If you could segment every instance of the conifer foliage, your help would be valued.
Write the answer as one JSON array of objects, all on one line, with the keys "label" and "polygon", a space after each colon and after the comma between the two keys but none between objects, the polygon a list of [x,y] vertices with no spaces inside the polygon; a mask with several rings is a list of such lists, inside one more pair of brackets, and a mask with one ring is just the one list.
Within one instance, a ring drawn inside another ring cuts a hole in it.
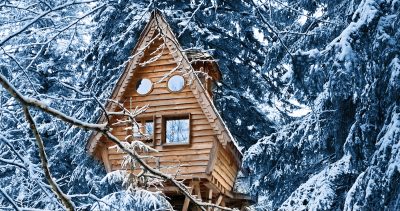
[{"label": "conifer foliage", "polygon": [[[198,49],[208,51],[218,62],[224,78],[214,88],[216,106],[244,152],[243,168],[244,178],[239,178],[238,188],[257,198],[257,203],[251,207],[257,210],[400,210],[400,24],[400,0],[322,0],[318,1],[300,0],[260,0],[244,1],[196,0],[186,1],[78,0],[74,1],[0,0],[0,74],[24,96],[33,97],[71,117],[87,122],[96,122],[106,101],[129,59],[142,29],[154,9],[161,10],[185,50]],[[37,109],[29,109],[43,140],[51,173],[62,191],[70,197],[77,209],[155,210],[170,207],[163,195],[142,190],[128,191],[122,186],[123,177],[116,172],[107,174],[102,165],[87,154],[85,146],[90,132],[74,127]],[[0,210],[8,210],[29,208],[55,210],[63,210],[64,206],[50,188],[44,174],[34,137],[24,116],[23,107],[5,88],[0,86]]]}]

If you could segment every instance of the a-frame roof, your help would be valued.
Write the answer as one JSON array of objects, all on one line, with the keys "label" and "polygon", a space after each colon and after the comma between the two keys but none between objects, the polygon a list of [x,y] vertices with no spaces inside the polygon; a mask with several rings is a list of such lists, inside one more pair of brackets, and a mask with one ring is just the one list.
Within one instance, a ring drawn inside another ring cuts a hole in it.
[{"label": "a-frame roof", "polygon": [[[138,67],[140,61],[144,55],[144,51],[151,43],[155,33],[161,33],[165,43],[179,67],[187,72],[186,77],[193,79],[189,86],[208,120],[216,136],[223,146],[231,145],[236,152],[237,155],[241,155],[240,151],[234,139],[226,125],[222,119],[208,94],[196,74],[187,56],[183,51],[179,43],[165,19],[159,10],[152,11],[152,13],[149,21],[142,32],[135,47],[132,52],[132,57],[114,88],[114,89],[110,98],[116,101],[121,101],[127,86],[132,79],[135,71]],[[89,139],[86,147],[90,154],[93,153],[100,139],[101,135],[100,133],[92,133]],[[106,103],[106,111],[114,111],[117,106],[113,103]],[[106,118],[103,113],[98,122],[104,122]]]}]

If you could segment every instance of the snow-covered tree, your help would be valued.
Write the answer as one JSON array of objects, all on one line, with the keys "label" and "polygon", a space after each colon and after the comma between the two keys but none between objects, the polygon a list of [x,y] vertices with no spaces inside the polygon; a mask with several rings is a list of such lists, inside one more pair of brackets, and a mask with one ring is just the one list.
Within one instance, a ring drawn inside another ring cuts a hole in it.
[{"label": "snow-covered tree", "polygon": [[290,86],[296,99],[310,107],[312,111],[305,116],[295,119],[288,124],[281,125],[278,131],[262,139],[247,151],[245,165],[251,170],[253,177],[252,190],[260,195],[259,209],[303,210],[399,210],[398,155],[399,125],[399,74],[398,70],[399,42],[399,1],[335,1],[335,5],[330,7],[328,3],[322,10],[330,23],[321,23],[313,27],[309,32],[313,34],[295,42],[299,49],[291,55]]},{"label": "snow-covered tree", "polygon": [[[259,198],[254,208],[260,210],[368,210],[399,210],[400,192],[399,184],[400,96],[400,30],[400,2],[396,0],[336,0],[330,1],[280,0],[226,1],[212,0],[170,1],[89,1],[51,1],[29,0],[20,1],[2,0],[0,4],[0,73],[25,96],[34,97],[69,116],[88,122],[95,122],[101,112],[98,102],[104,103],[129,58],[132,49],[151,11],[158,7],[167,18],[185,49],[201,49],[209,51],[218,61],[224,79],[215,89],[216,105],[245,152],[244,167],[250,194]],[[97,203],[146,196],[147,192],[126,195],[118,176],[106,174],[101,165],[85,153],[85,142],[89,133],[61,121],[36,109],[30,109],[41,135],[49,158],[50,170],[63,191],[76,197],[72,199],[79,208],[91,207],[101,209],[108,204]],[[36,145],[19,103],[4,89],[0,88],[0,209],[13,206],[6,197],[13,199],[18,207],[29,207],[55,210],[62,207],[45,182]],[[148,204],[139,205],[136,199],[125,207],[140,206],[143,210],[155,208],[151,202],[163,196],[153,195]]]}]

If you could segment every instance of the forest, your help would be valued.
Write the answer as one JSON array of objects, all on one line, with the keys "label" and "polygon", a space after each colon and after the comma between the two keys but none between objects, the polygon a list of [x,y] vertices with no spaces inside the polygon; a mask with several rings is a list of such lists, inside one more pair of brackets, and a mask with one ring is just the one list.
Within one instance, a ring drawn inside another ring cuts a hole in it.
[{"label": "forest", "polygon": [[[107,173],[103,164],[88,154],[86,147],[87,141],[93,132],[101,133],[115,143],[130,156],[131,161],[159,179],[170,181],[201,210],[236,210],[225,206],[212,207],[209,203],[196,202],[183,183],[152,169],[142,161],[134,146],[124,145],[112,135],[108,125],[98,123],[112,92],[129,61],[133,58],[132,51],[153,12],[158,10],[169,24],[184,52],[199,50],[209,53],[218,64],[223,78],[213,88],[215,107],[231,132],[243,156],[241,171],[236,179],[235,189],[253,198],[254,202],[245,210],[400,210],[400,0],[198,0],[159,1],[155,0],[0,0],[0,210],[40,211],[47,210],[172,210],[173,206],[163,193],[132,184],[132,178],[118,171]],[[134,122],[135,112],[126,114]]]}]

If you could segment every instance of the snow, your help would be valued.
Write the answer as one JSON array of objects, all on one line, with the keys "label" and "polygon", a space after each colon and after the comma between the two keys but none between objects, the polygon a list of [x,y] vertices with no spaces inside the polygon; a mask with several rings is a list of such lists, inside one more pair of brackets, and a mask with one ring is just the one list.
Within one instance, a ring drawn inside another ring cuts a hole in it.
[{"label": "snow", "polygon": [[152,192],[144,190],[139,190],[133,191],[134,192],[127,191],[123,191],[112,193],[103,197],[98,203],[95,203],[91,210],[95,211],[110,210],[115,210],[126,211],[133,210],[137,211],[154,210],[169,210],[170,206],[166,205],[162,205],[165,200],[159,192]]},{"label": "snow", "polygon": [[310,49],[312,50],[305,51],[301,51],[302,56],[303,55],[307,55],[311,58],[316,58],[320,56],[321,54],[321,52],[317,49]]},{"label": "snow", "polygon": [[400,60],[396,56],[392,61],[389,66],[392,68],[391,75],[390,74],[389,84],[393,87],[397,88],[399,91],[400,87]]},{"label": "snow", "polygon": [[286,64],[282,64],[283,68],[286,70],[286,74],[285,72],[281,77],[281,80],[284,82],[288,82],[292,79],[293,75],[293,70],[291,64],[284,63]]},{"label": "snow", "polygon": [[254,39],[255,37],[263,46],[267,46],[268,44],[268,40],[266,40],[263,33],[260,29],[256,27],[252,27]]},{"label": "snow", "polygon": [[[265,155],[267,155],[272,156],[275,150],[276,144],[273,142],[267,137],[266,137],[255,144],[249,148],[246,152],[246,159],[251,159],[261,154],[265,153]],[[258,186],[257,181],[254,185]]]},{"label": "snow", "polygon": [[324,9],[326,6],[322,4],[323,5],[319,5],[317,9],[313,15],[312,16],[316,18],[319,18],[323,16],[324,14]]},{"label": "snow", "polygon": [[298,107],[298,109],[294,109],[289,112],[288,115],[294,117],[301,117],[306,115],[310,113],[311,112],[311,108],[306,105],[302,104],[299,103],[296,99],[292,98],[288,100],[289,102]]},{"label": "snow", "polygon": [[100,181],[101,183],[116,184],[121,183],[123,182],[125,177],[126,177],[126,171],[124,170],[116,170],[118,171],[114,171],[107,173],[105,177]]},{"label": "snow", "polygon": [[[206,9],[190,20],[186,20],[196,7],[194,0],[192,6],[153,1],[157,7],[163,8],[175,26],[187,27],[187,32],[181,40],[188,47],[214,48],[224,77],[217,90],[218,108],[234,131],[241,137],[240,144],[247,148],[243,164],[252,174],[243,177],[250,180],[242,187],[254,196],[260,196],[254,210],[295,210],[299,209],[316,210],[378,210],[382,209],[399,210],[398,178],[400,166],[399,119],[400,62],[398,58],[398,16],[399,0],[387,0],[338,1],[331,5],[319,3],[308,12],[308,1],[282,2],[286,6],[296,7],[300,13],[293,12],[291,17],[276,18],[290,10],[272,0],[272,10],[267,0],[256,1],[257,6],[273,27],[283,31],[300,32],[310,30],[308,35],[284,33],[279,34],[291,52],[298,51],[306,59],[298,64],[293,64],[281,44],[255,13],[253,5],[237,1],[234,9],[242,12],[225,11],[225,6],[214,0],[204,5]],[[78,200],[82,209],[108,210],[107,204],[116,204],[122,210],[152,209],[165,198],[142,190],[126,192],[121,184],[126,175],[122,170],[107,174],[101,164],[87,156],[84,143],[89,133],[61,122],[39,110],[50,109],[55,116],[64,113],[67,121],[95,122],[101,110],[88,100],[66,101],[52,96],[64,96],[70,100],[80,95],[61,86],[54,79],[72,84],[98,96],[102,103],[108,97],[129,56],[143,22],[149,15],[150,5],[141,2],[117,1],[94,16],[82,21],[76,31],[76,38],[67,49],[73,30],[67,31],[49,45],[44,54],[33,60],[32,55],[40,51],[40,43],[55,32],[46,28],[40,29],[49,20],[52,26],[66,26],[69,20],[80,16],[98,4],[93,2],[87,7],[75,7],[55,12],[40,24],[29,26],[30,31],[7,41],[2,47],[26,68],[32,82],[42,95],[37,96],[16,64],[0,50],[0,72],[24,95],[30,98],[23,98],[40,109],[32,109],[39,131],[43,133],[54,176],[68,193],[92,193],[102,199],[86,198]],[[31,134],[22,114],[20,104],[0,87],[0,185],[21,205],[50,210],[60,210],[62,206],[42,181],[42,176]],[[34,18],[30,12],[19,11],[7,16],[7,7],[0,14],[0,22],[26,18],[28,20],[0,30],[0,41],[18,31]],[[39,13],[43,12],[34,1],[15,1],[22,7],[30,5]],[[315,19],[325,20],[305,30],[305,26]],[[251,68],[265,71],[267,80]],[[276,85],[279,95],[269,88],[269,83]],[[0,208],[10,205],[0,197]],[[100,127],[105,125],[81,125],[85,127]],[[3,145],[7,139],[11,145]]]},{"label": "snow", "polygon": [[359,210],[362,208],[357,205],[354,205],[353,208],[349,207],[349,206],[351,203],[352,197],[357,196],[355,195],[359,195],[362,193],[358,193],[357,190],[357,186],[361,184],[362,180],[364,179],[365,173],[366,172],[361,172],[358,177],[352,186],[349,190],[347,194],[347,196],[345,200],[344,210]]},{"label": "snow", "polygon": [[391,184],[396,186],[398,182],[395,175],[400,173],[400,111],[399,107],[395,107],[391,116],[389,123],[382,129],[378,144],[376,144],[378,148],[374,154],[370,166],[363,172],[359,175],[347,194],[344,206],[344,210],[362,210],[363,208],[361,203],[355,203],[360,199],[364,199],[361,201],[368,201],[375,200],[375,203],[383,203],[384,198],[377,198],[377,194],[382,190],[386,192],[389,190]]},{"label": "snow", "polygon": [[[379,150],[377,151],[385,152],[386,150],[390,150],[391,155],[387,172],[388,176],[390,177],[395,174],[395,173],[400,171],[400,112],[393,114],[390,124],[386,127],[386,131],[384,135],[382,137],[377,144],[379,146]],[[376,157],[380,155],[376,154],[373,159],[380,159],[384,160],[386,159],[385,154],[381,154],[382,157]]]},{"label": "snow", "polygon": [[352,17],[353,21],[344,29],[340,35],[336,38],[328,45],[327,50],[329,50],[333,47],[336,47],[340,49],[340,52],[336,56],[339,61],[347,61],[346,66],[348,70],[350,67],[350,60],[352,60],[354,56],[353,54],[353,50],[351,46],[353,39],[351,35],[358,32],[362,26],[368,25],[379,13],[378,6],[374,0],[363,0],[358,8],[354,13]]},{"label": "snow", "polygon": [[296,117],[301,117],[306,115],[310,113],[311,111],[312,110],[308,107],[305,107],[300,109],[294,110],[290,113],[289,112],[289,116]]},{"label": "snow", "polygon": [[350,169],[350,156],[346,156],[341,159],[319,173],[313,176],[304,183],[293,192],[288,199],[284,202],[280,208],[280,210],[328,210],[332,209],[332,204],[334,203],[336,196],[335,190],[337,189],[336,185],[334,181],[343,174],[347,174]]},{"label": "snow", "polygon": [[[259,103],[258,105],[257,103],[257,108],[265,114],[268,118],[269,119],[275,121],[279,121],[280,117],[278,109],[275,107],[274,107],[267,103]],[[278,108],[280,106],[279,101],[274,101],[274,106],[275,104]]]},{"label": "snow", "polygon": [[300,16],[297,21],[300,25],[304,25],[308,19],[307,15],[307,11],[305,10],[302,11],[304,15]]}]

